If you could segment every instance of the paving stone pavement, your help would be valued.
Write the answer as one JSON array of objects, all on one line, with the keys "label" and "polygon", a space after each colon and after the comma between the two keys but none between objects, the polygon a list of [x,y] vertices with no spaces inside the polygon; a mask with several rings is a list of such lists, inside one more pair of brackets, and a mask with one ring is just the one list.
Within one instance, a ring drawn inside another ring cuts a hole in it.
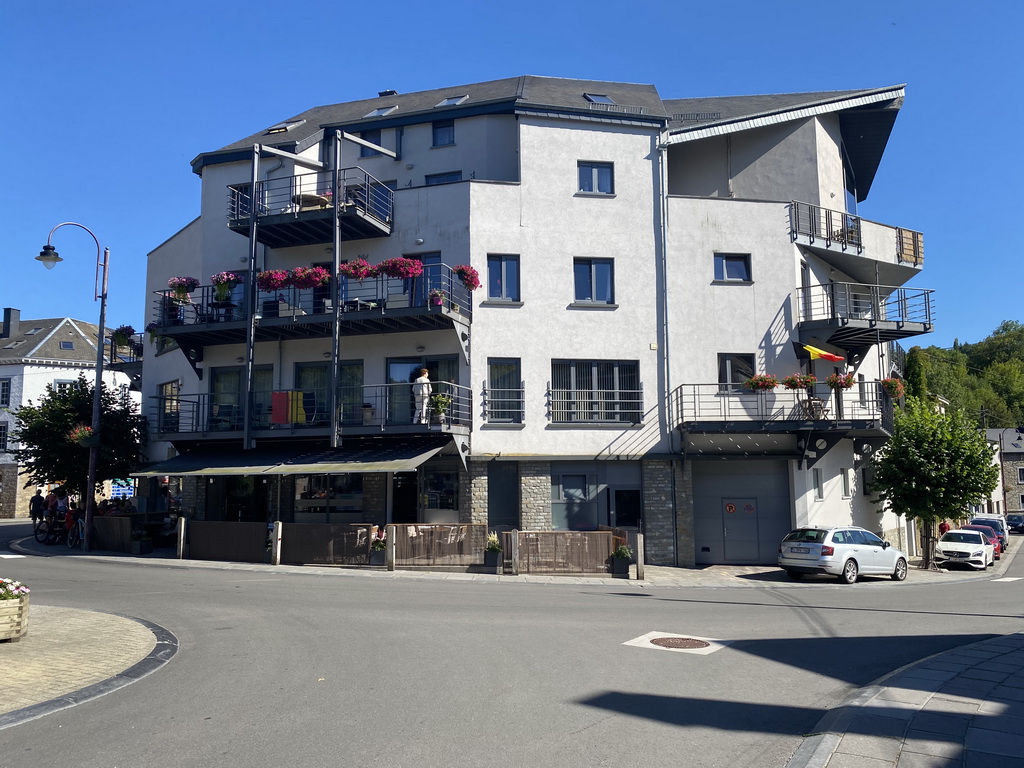
[{"label": "paving stone pavement", "polygon": [[[923,660],[856,692],[845,704],[830,711],[794,753],[786,768],[1024,768],[1024,631],[974,644]],[[17,643],[0,643],[0,729],[103,694],[153,671],[174,655],[178,642],[168,631],[139,619],[32,604],[29,634]],[[912,569],[905,583],[893,586],[888,579],[870,578],[855,586],[839,586],[835,580],[810,578],[793,583],[775,566],[714,566],[687,569],[646,566],[644,581],[637,581],[635,565],[628,580],[601,577],[511,576],[459,572],[399,571],[228,563],[172,559],[165,550],[143,557],[48,548],[27,538],[10,546],[24,555],[85,557],[128,564],[330,575],[339,577],[597,585],[641,589],[765,587],[803,589],[817,585],[839,589],[880,588],[912,588],[916,585],[987,579],[1005,572],[1020,546],[1013,547],[998,564],[994,573],[948,572]],[[66,653],[72,634],[76,643],[86,642],[103,653]],[[54,659],[66,658],[69,663],[50,666]],[[83,658],[95,659],[97,663],[81,664]],[[9,674],[21,667],[20,676]]]}]

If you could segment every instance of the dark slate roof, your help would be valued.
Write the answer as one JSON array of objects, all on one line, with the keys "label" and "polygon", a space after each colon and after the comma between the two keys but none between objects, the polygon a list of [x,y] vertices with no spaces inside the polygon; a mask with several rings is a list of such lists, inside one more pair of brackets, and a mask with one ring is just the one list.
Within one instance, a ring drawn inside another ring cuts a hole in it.
[{"label": "dark slate roof", "polygon": [[[50,318],[46,319],[20,319],[18,331],[9,337],[0,337],[0,364],[19,362],[23,360],[39,360],[68,362],[95,363],[96,354],[97,325],[67,318]],[[70,350],[60,348],[60,341],[75,341],[75,348]],[[36,333],[31,332],[38,328]]]}]

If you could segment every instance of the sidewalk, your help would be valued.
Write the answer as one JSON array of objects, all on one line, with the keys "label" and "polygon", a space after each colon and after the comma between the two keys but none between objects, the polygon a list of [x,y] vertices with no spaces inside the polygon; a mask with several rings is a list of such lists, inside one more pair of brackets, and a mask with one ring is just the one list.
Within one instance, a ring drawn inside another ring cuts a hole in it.
[{"label": "sidewalk", "polygon": [[[954,766],[1024,768],[1024,633],[1017,633],[953,650],[911,665],[855,693],[845,704],[827,713],[790,759],[787,768],[945,768]],[[32,605],[29,634],[17,643],[0,645],[5,684],[0,691],[0,729],[88,700],[149,674],[175,654],[177,639],[164,629],[139,620],[86,611]],[[869,578],[851,587],[826,578],[791,581],[780,569],[770,566],[711,566],[692,569],[646,566],[644,582],[635,580],[635,565],[629,580],[603,577],[517,576],[427,571],[398,571],[212,562],[168,558],[167,551],[139,557],[107,552],[85,552],[41,545],[29,538],[11,544],[11,550],[25,555],[81,557],[138,566],[181,567],[325,575],[354,578],[417,579],[552,584],[602,585],[628,589],[673,588],[836,588],[901,588],[958,581],[986,580],[1005,572],[1020,546],[1016,544],[989,573],[947,572],[912,568],[905,584],[893,585],[885,578]],[[50,648],[67,647],[69,635],[104,648],[104,654],[76,654],[78,662],[61,669],[35,660],[60,658]],[[24,669],[23,679],[8,684],[8,666]],[[82,658],[106,659],[104,666],[80,664]]]}]

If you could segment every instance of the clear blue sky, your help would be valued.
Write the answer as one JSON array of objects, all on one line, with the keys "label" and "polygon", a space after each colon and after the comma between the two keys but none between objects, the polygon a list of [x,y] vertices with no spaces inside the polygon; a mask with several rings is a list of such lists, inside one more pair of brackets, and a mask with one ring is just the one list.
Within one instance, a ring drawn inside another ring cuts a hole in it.
[{"label": "clear blue sky", "polygon": [[86,233],[66,226],[53,241],[66,261],[48,273],[34,260],[52,227],[67,219],[87,225],[112,252],[108,325],[143,325],[145,255],[198,215],[200,180],[190,170],[190,160],[316,105],[372,97],[387,87],[406,92],[527,74],[655,84],[663,98],[868,88],[907,82],[907,98],[870,194],[859,212],[866,218],[925,232],[925,269],[912,286],[937,289],[937,331],[913,342],[943,346],[981,340],[1006,319],[1020,319],[1019,260],[1022,179],[1020,30],[1024,25],[1024,1],[889,0],[839,4],[810,0],[734,0],[720,3],[498,2],[297,3],[176,0],[170,3],[7,0],[0,9],[3,182],[0,186],[0,305],[21,308],[24,318],[69,315],[95,322],[98,307],[92,300],[95,246]]}]

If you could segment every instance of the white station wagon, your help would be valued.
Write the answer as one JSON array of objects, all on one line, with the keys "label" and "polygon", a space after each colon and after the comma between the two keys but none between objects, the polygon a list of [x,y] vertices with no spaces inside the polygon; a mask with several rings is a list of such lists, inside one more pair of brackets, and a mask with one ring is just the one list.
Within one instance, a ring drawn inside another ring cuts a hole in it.
[{"label": "white station wagon", "polygon": [[848,584],[856,583],[860,575],[887,575],[896,581],[903,581],[907,574],[907,559],[905,554],[866,529],[851,526],[829,528],[807,527],[794,530],[783,539],[778,552],[778,564],[792,579],[799,579],[805,574],[828,574],[838,576],[841,581]]}]

